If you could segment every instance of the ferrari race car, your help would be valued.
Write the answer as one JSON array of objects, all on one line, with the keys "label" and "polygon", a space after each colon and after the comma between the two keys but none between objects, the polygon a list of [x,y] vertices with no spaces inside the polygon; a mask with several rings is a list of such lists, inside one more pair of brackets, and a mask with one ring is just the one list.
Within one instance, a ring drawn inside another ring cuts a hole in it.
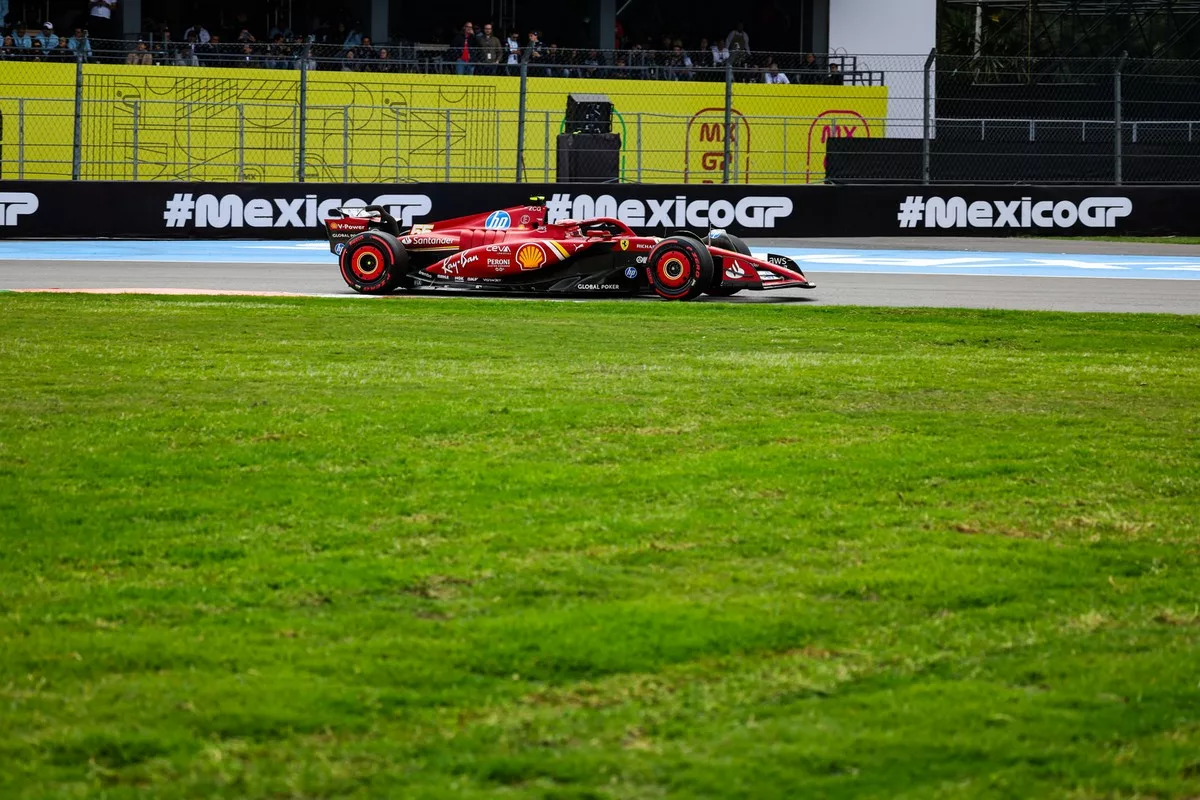
[{"label": "ferrari race car", "polygon": [[655,293],[666,300],[689,300],[704,294],[727,297],[745,289],[814,288],[794,261],[782,256],[754,257],[742,240],[717,229],[702,237],[685,231],[662,238],[639,235],[614,217],[546,222],[546,208],[541,198],[533,198],[530,204],[401,229],[395,219],[381,206],[335,209],[325,223],[327,236],[345,282],[358,293],[377,294],[432,288],[451,288],[530,293],[631,295]]}]

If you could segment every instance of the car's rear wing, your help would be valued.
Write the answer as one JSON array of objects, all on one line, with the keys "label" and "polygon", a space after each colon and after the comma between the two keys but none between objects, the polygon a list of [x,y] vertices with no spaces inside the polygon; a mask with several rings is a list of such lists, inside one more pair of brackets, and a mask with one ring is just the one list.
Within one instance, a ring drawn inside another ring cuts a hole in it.
[{"label": "car's rear wing", "polygon": [[400,235],[399,223],[383,206],[371,205],[363,207],[344,207],[332,209],[324,223],[327,238],[332,252],[339,255],[346,241],[358,234],[368,230],[380,230],[396,236]]}]

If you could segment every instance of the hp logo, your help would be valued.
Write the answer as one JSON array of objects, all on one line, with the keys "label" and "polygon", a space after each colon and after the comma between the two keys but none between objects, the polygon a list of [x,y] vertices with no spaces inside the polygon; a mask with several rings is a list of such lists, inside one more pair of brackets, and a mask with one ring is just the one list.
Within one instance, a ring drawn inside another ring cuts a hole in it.
[{"label": "hp logo", "polygon": [[505,211],[495,211],[486,218],[485,227],[489,229],[506,229],[511,227],[511,216]]}]

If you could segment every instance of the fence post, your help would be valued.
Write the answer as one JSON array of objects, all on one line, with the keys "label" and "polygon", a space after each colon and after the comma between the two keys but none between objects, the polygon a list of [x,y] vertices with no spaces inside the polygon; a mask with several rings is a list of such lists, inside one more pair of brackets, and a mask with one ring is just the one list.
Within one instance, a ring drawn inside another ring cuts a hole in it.
[{"label": "fence post", "polygon": [[451,182],[451,149],[452,145],[451,136],[451,110],[446,108],[445,115],[445,168],[444,176],[447,183]]},{"label": "fence post", "polygon": [[349,145],[350,123],[350,106],[343,106],[343,180],[348,183],[350,179],[349,172]]},{"label": "fence post", "polygon": [[138,181],[139,144],[140,112],[140,100],[133,100],[133,107],[132,132],[132,180]]},{"label": "fence post", "polygon": [[1114,77],[1114,171],[1115,185],[1120,186],[1123,181],[1123,107],[1122,88],[1123,80],[1122,76],[1123,68],[1128,57],[1128,53],[1123,51],[1117,62]]},{"label": "fence post", "polygon": [[307,116],[307,83],[308,63],[312,47],[311,43],[306,43],[301,53],[298,107],[298,154],[297,177],[298,182],[303,183],[305,179]]},{"label": "fence post", "polygon": [[[244,104],[240,103],[237,105],[238,113],[238,175],[237,180],[240,182],[245,180],[246,171],[245,156],[245,113]],[[301,145],[301,153],[303,153],[303,149]],[[303,171],[301,169],[301,181]],[[304,162],[301,157],[301,164]]]},{"label": "fence post", "polygon": [[637,112],[636,130],[637,152],[637,183],[643,183],[643,150],[642,127],[642,112]]},{"label": "fence post", "polygon": [[544,183],[550,183],[550,173],[549,169],[550,163],[550,112],[546,111],[544,114],[545,134],[544,139],[544,165],[543,169],[544,175]]},{"label": "fence post", "polygon": [[519,98],[517,136],[516,173],[515,182],[519,183],[523,181],[525,170],[524,156],[526,125],[528,65],[522,57],[519,67]]},{"label": "fence post", "polygon": [[72,163],[72,180],[80,180],[81,176],[82,144],[83,67],[83,49],[77,49],[76,55],[75,95],[74,114]]},{"label": "fence post", "polygon": [[192,119],[193,105],[191,101],[186,102],[186,140],[187,168],[187,180],[193,180],[192,167]]},{"label": "fence post", "polygon": [[937,50],[932,48],[926,60],[923,71],[923,124],[922,147],[922,178],[923,184],[928,185],[931,181],[931,119],[932,109],[931,86],[931,73],[936,60]]},{"label": "fence post", "polygon": [[25,166],[24,150],[25,138],[25,121],[24,98],[18,99],[18,179],[24,180]]},{"label": "fence post", "polygon": [[724,123],[723,166],[722,184],[728,184],[730,177],[731,140],[733,135],[732,122],[733,87],[733,71],[732,58],[726,58]]}]

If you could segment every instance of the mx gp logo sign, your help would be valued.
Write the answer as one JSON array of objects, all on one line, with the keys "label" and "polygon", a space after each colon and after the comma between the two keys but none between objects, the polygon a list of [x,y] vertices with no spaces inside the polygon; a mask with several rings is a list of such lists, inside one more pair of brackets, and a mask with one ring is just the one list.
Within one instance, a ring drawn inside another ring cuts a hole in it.
[{"label": "mx gp logo sign", "polygon": [[39,201],[37,195],[29,192],[0,192],[0,227],[14,227],[18,225],[18,217],[33,214],[39,209]]}]

